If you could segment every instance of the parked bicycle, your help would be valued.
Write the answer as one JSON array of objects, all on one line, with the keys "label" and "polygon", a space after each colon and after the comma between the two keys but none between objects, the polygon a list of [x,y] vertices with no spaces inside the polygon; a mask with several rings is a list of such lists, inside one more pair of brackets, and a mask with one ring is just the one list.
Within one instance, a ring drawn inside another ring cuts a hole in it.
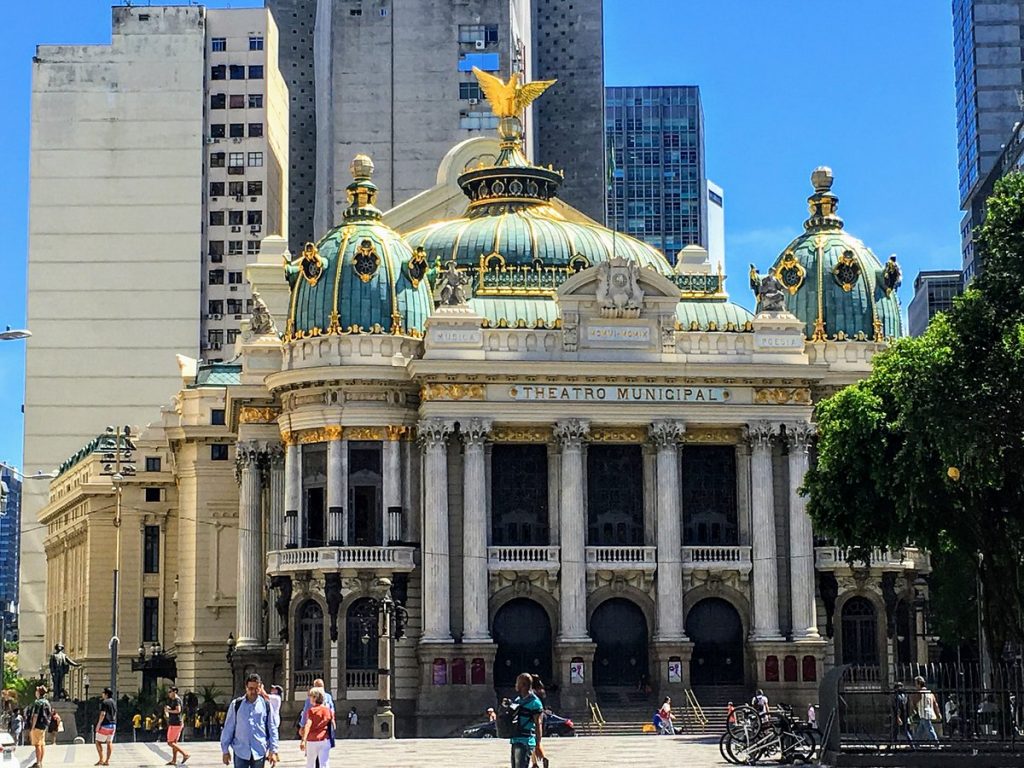
[{"label": "parked bicycle", "polygon": [[817,748],[813,726],[793,718],[792,709],[782,704],[765,719],[751,707],[742,707],[734,711],[727,720],[725,732],[720,740],[720,751],[724,759],[731,763],[739,765],[752,765],[770,759],[785,763],[801,762],[808,763],[814,758]]}]

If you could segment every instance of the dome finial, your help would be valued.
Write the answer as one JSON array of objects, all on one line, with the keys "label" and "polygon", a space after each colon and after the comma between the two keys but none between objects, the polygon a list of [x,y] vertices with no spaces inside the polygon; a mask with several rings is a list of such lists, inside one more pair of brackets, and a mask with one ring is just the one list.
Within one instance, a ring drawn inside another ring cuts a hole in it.
[{"label": "dome finial", "polygon": [[804,222],[805,230],[816,231],[843,228],[843,220],[835,213],[838,207],[839,199],[831,190],[834,180],[832,169],[827,166],[819,166],[811,173],[811,183],[815,191],[808,199],[810,218]]},{"label": "dome finial", "polygon": [[354,180],[347,188],[349,206],[344,213],[345,220],[370,219],[380,220],[382,214],[375,204],[378,187],[371,181],[374,170],[373,160],[366,154],[357,154],[350,163],[350,171]]}]

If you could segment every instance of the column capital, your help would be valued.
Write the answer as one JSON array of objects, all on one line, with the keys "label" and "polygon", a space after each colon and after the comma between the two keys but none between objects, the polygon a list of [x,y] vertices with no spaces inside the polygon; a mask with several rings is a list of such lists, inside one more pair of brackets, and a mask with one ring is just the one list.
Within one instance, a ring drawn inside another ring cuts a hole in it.
[{"label": "column capital", "polygon": [[686,430],[685,421],[673,419],[662,419],[652,422],[648,429],[648,436],[650,440],[659,450],[670,449],[677,449],[679,441],[683,438]]},{"label": "column capital", "polygon": [[590,426],[588,421],[579,419],[568,419],[557,421],[554,426],[553,431],[555,439],[561,444],[562,448],[580,448],[583,442],[589,434]]},{"label": "column capital", "polygon": [[817,429],[815,425],[808,422],[785,423],[785,438],[787,443],[791,450],[806,452],[810,446],[817,434]]},{"label": "column capital", "polygon": [[460,422],[460,432],[463,442],[467,447],[474,446],[482,446],[491,434],[493,423],[491,419],[471,418]]},{"label": "column capital", "polygon": [[241,441],[236,444],[235,474],[236,482],[241,482],[243,472],[250,470],[255,470],[259,468],[259,464],[263,455],[263,451],[259,443],[255,441]]},{"label": "column capital", "polygon": [[454,420],[435,418],[421,419],[417,426],[417,430],[418,438],[423,446],[427,448],[446,444],[454,428]]},{"label": "column capital", "polygon": [[743,438],[750,443],[753,448],[769,448],[773,439],[778,436],[779,426],[777,423],[766,421],[757,421],[744,426],[743,431]]}]

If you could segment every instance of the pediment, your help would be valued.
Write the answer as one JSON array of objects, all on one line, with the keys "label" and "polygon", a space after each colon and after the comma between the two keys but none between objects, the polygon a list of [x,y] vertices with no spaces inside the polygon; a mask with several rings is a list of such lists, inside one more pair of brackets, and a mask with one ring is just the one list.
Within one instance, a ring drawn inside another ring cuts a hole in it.
[{"label": "pediment", "polygon": [[[629,264],[636,263],[623,258],[616,258],[583,270],[567,280],[558,288],[557,295],[560,302],[564,299],[573,298],[579,300],[593,300],[597,297],[599,288],[603,278],[602,273],[606,271],[613,272],[627,269]],[[636,281],[642,291],[644,301],[658,299],[662,300],[669,299],[673,302],[680,301],[680,289],[671,279],[647,267],[637,266]]]}]

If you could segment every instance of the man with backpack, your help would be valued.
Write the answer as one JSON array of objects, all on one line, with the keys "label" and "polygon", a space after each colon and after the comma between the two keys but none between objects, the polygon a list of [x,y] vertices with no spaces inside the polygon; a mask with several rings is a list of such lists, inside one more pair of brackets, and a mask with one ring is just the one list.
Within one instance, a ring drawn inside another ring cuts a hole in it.
[{"label": "man with backpack", "polygon": [[265,761],[273,765],[278,762],[278,721],[269,701],[264,695],[261,677],[257,674],[250,674],[246,681],[246,694],[229,703],[221,736],[222,760],[225,766],[231,765],[233,760],[234,768],[264,768]]},{"label": "man with backpack", "polygon": [[[531,756],[540,743],[543,735],[541,724],[544,710],[542,702],[533,690],[533,677],[528,672],[518,675],[516,682],[517,699],[503,702],[502,713],[506,718],[510,715],[512,721],[510,730],[511,760],[511,768],[529,768]],[[499,716],[500,730],[505,731],[505,726]]]},{"label": "man with backpack", "polygon": [[35,755],[35,763],[38,768],[42,768],[45,753],[46,737],[53,715],[52,708],[49,701],[45,698],[46,692],[45,686],[36,686],[36,698],[30,710],[29,731],[30,744],[34,747]]}]

